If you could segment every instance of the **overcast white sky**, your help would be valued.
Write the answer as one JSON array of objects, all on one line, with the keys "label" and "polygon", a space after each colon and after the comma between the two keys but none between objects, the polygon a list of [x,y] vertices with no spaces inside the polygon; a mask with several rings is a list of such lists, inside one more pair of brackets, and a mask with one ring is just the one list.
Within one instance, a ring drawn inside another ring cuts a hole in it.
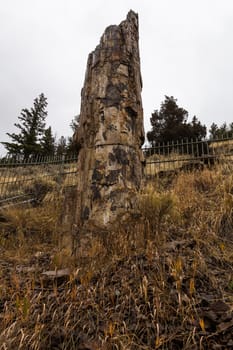
[{"label": "overcast white sky", "polygon": [[[150,117],[153,110],[159,109],[165,95],[173,96],[178,99],[178,104],[189,111],[190,119],[195,115],[209,127],[212,122],[219,124],[233,122],[233,0],[106,0],[0,0],[0,65],[1,69],[0,84],[0,141],[9,140],[5,132],[19,131],[12,125],[17,122],[22,108],[31,108],[33,101],[42,91],[48,99],[48,111],[47,126],[51,125],[54,133],[66,136],[71,135],[70,121],[80,111],[80,94],[83,83],[88,53],[94,49],[106,27],[111,24],[119,24],[126,16],[128,11],[132,9],[139,14],[141,66],[143,81],[143,99],[145,128],[147,132],[150,128]],[[0,145],[0,154],[4,154],[4,148]]]}]

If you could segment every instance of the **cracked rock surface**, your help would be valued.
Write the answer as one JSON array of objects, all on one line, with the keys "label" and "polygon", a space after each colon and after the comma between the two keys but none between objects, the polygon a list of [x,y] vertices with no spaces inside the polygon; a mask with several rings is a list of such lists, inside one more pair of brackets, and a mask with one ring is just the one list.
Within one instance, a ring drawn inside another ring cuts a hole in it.
[{"label": "cracked rock surface", "polygon": [[112,25],[107,28],[102,36],[99,44],[94,51],[89,54],[87,65],[84,85],[81,95],[81,108],[79,126],[74,137],[80,149],[78,164],[78,189],[77,212],[76,216],[78,224],[86,226],[104,228],[117,222],[120,218],[124,221],[134,210],[136,193],[140,188],[143,172],[143,158],[141,147],[144,141],[143,112],[141,96],[142,82],[140,70],[140,61],[138,41],[138,15],[130,10],[126,19],[118,25]]}]

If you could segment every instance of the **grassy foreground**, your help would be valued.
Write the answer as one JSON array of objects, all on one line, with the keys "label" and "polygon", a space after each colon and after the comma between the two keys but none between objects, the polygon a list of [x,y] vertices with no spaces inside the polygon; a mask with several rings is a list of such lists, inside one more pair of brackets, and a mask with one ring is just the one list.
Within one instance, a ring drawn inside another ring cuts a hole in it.
[{"label": "grassy foreground", "polygon": [[[147,186],[139,197],[139,205],[141,216],[115,232],[94,235],[85,250],[72,255],[73,240],[69,225],[60,224],[63,207],[61,196],[54,196],[53,202],[44,200],[41,206],[33,208],[9,208],[1,212],[0,223],[0,349],[41,349],[119,350],[168,349],[233,349],[233,168],[226,164],[215,169],[189,173],[181,173],[173,177],[158,179]],[[42,274],[49,269],[55,273]]]}]

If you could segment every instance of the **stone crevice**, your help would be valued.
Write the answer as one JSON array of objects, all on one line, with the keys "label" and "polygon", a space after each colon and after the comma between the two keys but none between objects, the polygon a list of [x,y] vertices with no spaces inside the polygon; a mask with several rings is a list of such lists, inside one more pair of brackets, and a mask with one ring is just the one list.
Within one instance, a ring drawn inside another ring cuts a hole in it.
[{"label": "stone crevice", "polygon": [[89,228],[94,227],[105,228],[119,222],[119,217],[126,220],[135,209],[135,201],[143,176],[143,156],[141,147],[144,140],[143,113],[141,95],[142,84],[141,77],[138,38],[138,15],[130,10],[126,19],[119,24],[107,27],[94,51],[89,54],[87,64],[84,85],[81,94],[81,106],[79,126],[74,137],[79,145],[77,203],[76,224]]}]

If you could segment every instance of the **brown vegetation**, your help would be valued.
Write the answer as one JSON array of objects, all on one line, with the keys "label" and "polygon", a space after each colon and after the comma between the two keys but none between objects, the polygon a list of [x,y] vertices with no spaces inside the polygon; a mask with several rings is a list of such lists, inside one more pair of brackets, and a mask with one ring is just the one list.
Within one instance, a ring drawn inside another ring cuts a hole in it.
[{"label": "brown vegetation", "polygon": [[[44,198],[40,206],[29,208],[9,208],[1,212],[0,251],[0,349],[80,349],[84,350],[111,349],[139,350],[148,349],[232,349],[233,313],[233,182],[232,167],[226,163],[214,169],[192,172],[182,172],[171,179],[158,179],[145,188],[139,198],[140,215],[128,223],[128,227],[119,227],[118,232],[93,233],[93,238],[85,248],[85,252],[76,249],[76,255],[72,254],[74,244],[69,225],[61,224],[61,217],[64,210],[62,195],[54,192],[52,201]],[[82,237],[79,231],[75,242],[81,241]],[[50,270],[56,273],[45,275],[41,273]]]}]

